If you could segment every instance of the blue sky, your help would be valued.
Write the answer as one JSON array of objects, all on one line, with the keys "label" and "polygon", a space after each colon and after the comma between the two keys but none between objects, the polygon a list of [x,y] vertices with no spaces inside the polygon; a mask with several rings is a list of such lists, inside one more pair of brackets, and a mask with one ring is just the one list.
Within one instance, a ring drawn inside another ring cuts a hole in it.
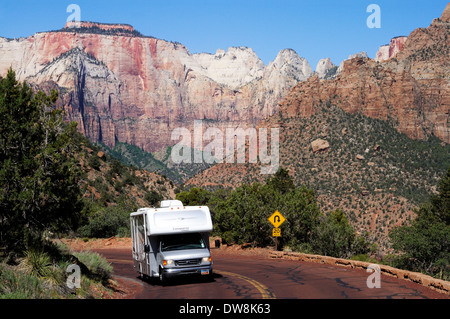
[{"label": "blue sky", "polygon": [[[307,58],[314,70],[320,58],[329,57],[337,65],[350,54],[365,51],[373,58],[379,46],[388,43],[392,37],[409,34],[418,27],[428,27],[434,18],[440,17],[448,1],[443,0],[408,1],[400,0],[346,0],[342,1],[320,0],[313,1],[293,0],[154,0],[123,1],[111,0],[107,1],[81,0],[1,0],[0,5],[0,36],[9,38],[27,37],[37,32],[59,29],[63,27],[70,13],[65,12],[69,4],[78,4],[81,9],[81,20],[112,23],[124,23],[133,25],[141,33],[159,38],[182,43],[193,53],[204,52],[215,53],[218,48],[226,49],[232,46],[246,46],[252,48],[266,64],[273,60],[279,51],[286,48],[294,49],[300,56]],[[368,5],[374,3],[381,7],[381,29],[368,29],[366,22],[370,14],[366,12]]]}]

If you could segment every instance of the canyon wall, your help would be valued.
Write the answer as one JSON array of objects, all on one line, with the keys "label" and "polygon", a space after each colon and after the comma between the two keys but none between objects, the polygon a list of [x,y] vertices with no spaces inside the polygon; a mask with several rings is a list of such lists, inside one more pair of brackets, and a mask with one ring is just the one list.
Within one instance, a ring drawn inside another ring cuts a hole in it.
[{"label": "canyon wall", "polygon": [[19,80],[44,90],[57,89],[60,94],[57,106],[65,108],[68,120],[77,121],[79,130],[93,141],[112,146],[118,141],[135,145],[147,151],[155,151],[177,142],[171,141],[171,132],[178,127],[190,128],[195,120],[203,120],[216,126],[246,126],[255,125],[261,120],[277,112],[279,102],[297,82],[309,78],[313,73],[309,63],[292,50],[282,50],[273,62],[266,66],[251,49],[243,47],[220,50],[215,54],[192,54],[183,45],[137,34],[131,26],[83,22],[79,30],[68,25],[59,31],[38,33],[28,38],[14,39],[0,38],[0,75],[5,75],[9,67],[13,67]]},{"label": "canyon wall", "polygon": [[144,36],[128,25],[82,22],[79,30],[69,23],[62,30],[38,33],[27,38],[15,39],[0,38],[0,76],[4,76],[10,67],[14,69],[20,82],[25,80],[35,87],[48,91],[52,87],[60,92],[58,105],[66,111],[67,119],[77,121],[79,130],[93,141],[112,146],[118,141],[135,145],[147,151],[156,151],[177,142],[171,140],[171,132],[178,127],[192,128],[194,120],[205,120],[205,124],[220,127],[255,126],[262,120],[277,113],[280,107],[293,116],[309,116],[324,102],[337,104],[348,112],[360,112],[368,116],[383,119],[393,119],[397,124],[398,130],[415,139],[425,139],[433,134],[447,144],[450,140],[449,125],[449,5],[439,19],[435,19],[428,28],[419,28],[406,37],[394,38],[388,47],[382,47],[375,60],[369,59],[365,53],[350,56],[330,79],[323,80],[325,74],[334,66],[328,58],[320,61],[315,74],[307,61],[291,49],[282,50],[267,67],[250,48],[242,47],[219,50],[214,54],[203,53],[193,54],[182,44]]}]

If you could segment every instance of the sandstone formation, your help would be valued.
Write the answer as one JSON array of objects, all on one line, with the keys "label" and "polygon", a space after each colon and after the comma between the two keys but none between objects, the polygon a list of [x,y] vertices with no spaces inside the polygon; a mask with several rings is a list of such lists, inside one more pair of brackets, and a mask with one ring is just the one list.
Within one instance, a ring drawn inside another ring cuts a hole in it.
[{"label": "sandstone formation", "polygon": [[375,61],[379,62],[383,62],[388,60],[396,56],[399,52],[403,50],[404,44],[406,43],[407,37],[398,37],[391,39],[390,43],[386,45],[380,47],[375,57]]},{"label": "sandstone formation", "polygon": [[277,112],[279,102],[297,82],[308,79],[313,73],[307,61],[292,50],[282,50],[273,62],[266,66],[251,49],[243,47],[219,50],[214,54],[191,54],[186,47],[180,44],[143,36],[128,25],[117,25],[82,22],[78,29],[69,23],[62,30],[39,33],[27,38],[11,39],[0,38],[0,76],[4,76],[11,65],[19,80],[26,81],[35,87],[45,90],[56,88],[60,94],[58,106],[64,108],[68,120],[77,121],[80,132],[95,142],[101,142],[113,147],[117,141],[135,145],[146,151],[157,151],[176,142],[171,140],[171,133],[176,128],[183,127],[191,129],[195,120],[203,120],[207,124],[223,127],[231,127],[256,125],[259,121]]}]

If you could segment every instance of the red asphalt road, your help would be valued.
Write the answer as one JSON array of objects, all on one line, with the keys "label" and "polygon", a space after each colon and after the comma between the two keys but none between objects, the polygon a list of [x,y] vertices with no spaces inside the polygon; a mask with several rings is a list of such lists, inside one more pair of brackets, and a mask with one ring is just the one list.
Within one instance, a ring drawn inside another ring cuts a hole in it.
[{"label": "red asphalt road", "polygon": [[370,274],[365,271],[327,265],[285,260],[275,260],[259,256],[245,256],[237,254],[224,253],[220,250],[212,249],[214,280],[209,282],[196,277],[190,277],[175,279],[165,286],[161,286],[157,280],[139,280],[138,273],[134,270],[131,255],[131,251],[126,249],[95,250],[105,257],[112,265],[114,269],[114,276],[127,281],[136,287],[135,299],[142,299],[450,299],[450,297],[415,283],[381,275],[381,288],[368,288],[366,282]]}]

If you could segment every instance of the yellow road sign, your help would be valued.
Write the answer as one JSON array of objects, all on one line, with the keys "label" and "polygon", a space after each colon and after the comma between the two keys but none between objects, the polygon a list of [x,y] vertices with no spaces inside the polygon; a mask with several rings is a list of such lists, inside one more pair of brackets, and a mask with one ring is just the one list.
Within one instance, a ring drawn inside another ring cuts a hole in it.
[{"label": "yellow road sign", "polygon": [[273,228],[273,237],[281,237],[281,229],[279,228]]},{"label": "yellow road sign", "polygon": [[284,217],[279,211],[277,211],[267,219],[272,223],[272,225],[276,228],[277,228],[282,224],[284,223],[286,219]]}]

